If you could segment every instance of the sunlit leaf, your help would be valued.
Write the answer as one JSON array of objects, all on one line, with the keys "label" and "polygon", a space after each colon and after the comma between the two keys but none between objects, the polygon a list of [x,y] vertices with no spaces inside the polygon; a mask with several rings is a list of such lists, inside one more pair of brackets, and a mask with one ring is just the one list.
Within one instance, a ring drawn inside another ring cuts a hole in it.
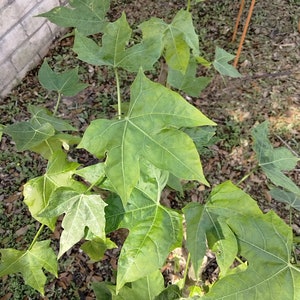
[{"label": "sunlit leaf", "polygon": [[231,65],[228,62],[232,60],[235,56],[218,47],[216,47],[215,60],[214,58],[213,65],[218,72],[222,75],[233,77],[235,78],[240,77],[241,77],[241,74]]},{"label": "sunlit leaf", "polygon": [[77,145],[81,141],[81,137],[63,133],[57,133],[41,143],[36,146],[31,147],[30,150],[34,151],[37,153],[41,154],[45,159],[49,160],[53,154],[53,153],[58,152],[64,152],[63,149],[68,150],[71,145]]},{"label": "sunlit leaf", "polygon": [[61,152],[57,152],[52,155],[48,163],[47,169],[44,175],[30,180],[24,185],[23,196],[24,194],[24,201],[28,207],[30,211],[32,216],[41,223],[47,225],[52,231],[55,228],[56,218],[40,217],[39,215],[44,208],[48,205],[51,194],[56,189],[63,186],[67,187],[71,187],[80,190],[84,188],[81,184],[72,179],[75,170],[80,164],[73,162],[68,162],[66,159],[66,155]]},{"label": "sunlit leaf", "polygon": [[162,86],[147,79],[144,74],[140,71],[131,88],[131,100],[128,114],[125,118],[117,120],[105,120],[101,119],[93,121],[86,131],[81,142],[78,147],[83,148],[100,158],[107,156],[105,163],[105,172],[112,185],[125,203],[126,203],[131,192],[139,179],[140,169],[139,159],[143,157],[159,168],[169,171],[179,178],[198,180],[207,185],[197,151],[191,139],[178,129],[185,127],[190,127],[208,125],[214,125],[214,123],[206,117],[198,110],[189,104],[179,95]]},{"label": "sunlit leaf", "polygon": [[162,172],[149,164],[146,164],[144,172],[137,186],[134,190],[125,208],[125,215],[119,226],[121,228],[125,228],[129,229],[129,234],[125,241],[118,261],[117,288],[118,292],[127,282],[132,282],[150,274],[162,267],[169,252],[175,248],[181,246],[182,232],[182,216],[175,211],[165,207],[160,204],[160,194],[167,181],[168,176],[168,172]]},{"label": "sunlit leaf", "polygon": [[246,270],[235,274],[226,276],[214,284],[211,290],[203,299],[229,299],[248,299],[246,300],[267,299],[281,300],[284,299],[300,299],[300,269],[291,263],[292,239],[292,230],[272,211],[265,215],[258,215],[250,217],[234,216],[228,219],[227,223],[236,235],[239,247],[240,253],[248,262],[248,266]]},{"label": "sunlit leaf", "polygon": [[106,205],[99,195],[88,195],[77,192],[77,191],[63,187],[57,189],[51,194],[48,205],[39,216],[48,218],[57,217],[64,213],[65,215],[61,225],[64,229],[61,235],[60,242],[60,248],[58,257],[60,257],[75,244],[83,238],[85,234],[85,227],[88,227],[91,232],[97,237],[105,241],[105,219],[104,208]]},{"label": "sunlit leaf", "polygon": [[46,276],[44,275],[43,268],[57,277],[57,259],[55,254],[50,246],[50,241],[41,241],[34,244],[32,248],[26,251],[21,251],[13,249],[0,249],[1,256],[0,267],[0,277],[10,274],[17,273],[21,273],[26,283],[44,295],[44,286],[46,282]]},{"label": "sunlit leaf", "polygon": [[186,219],[187,229],[187,247],[191,255],[191,260],[195,271],[195,275],[199,277],[199,271],[205,254],[207,249],[207,244],[210,250],[217,241],[218,244],[214,247],[217,247],[219,256],[223,266],[230,266],[237,252],[232,249],[237,246],[231,241],[225,240],[225,235],[227,238],[230,234],[227,230],[223,233],[222,227],[219,221],[220,217],[223,220],[237,215],[241,215],[245,217],[259,215],[262,213],[254,200],[248,195],[229,181],[227,181],[215,187],[212,191],[206,204],[202,205],[199,203],[193,202],[187,205],[183,210]]},{"label": "sunlit leaf", "polygon": [[292,170],[296,165],[300,158],[295,157],[288,149],[284,148],[280,148],[274,149],[268,138],[268,122],[264,122],[253,128],[252,133],[254,139],[254,143],[253,148],[255,150],[259,164],[264,172],[267,176],[274,184],[283,188],[300,196],[300,188],[289,178],[281,171],[288,170]]},{"label": "sunlit leaf", "polygon": [[90,35],[96,33],[102,32],[106,24],[105,16],[109,8],[110,4],[110,0],[69,0],[70,7],[64,7],[62,6],[56,7],[49,11],[38,16],[42,17],[46,17],[52,22],[62,27],[75,27],[81,32],[86,35]]},{"label": "sunlit leaf", "polygon": [[199,44],[198,37],[194,30],[191,14],[185,10],[179,10],[171,23],[168,24],[157,18],[152,18],[148,21],[142,23],[140,27],[143,31],[144,36],[149,37],[154,37],[158,40],[162,40],[164,45],[165,53],[164,55],[168,66],[175,70],[177,70],[184,74],[188,66],[190,58],[190,50],[191,48],[194,56],[199,56]]},{"label": "sunlit leaf", "polygon": [[78,67],[72,70],[66,71],[62,73],[57,73],[53,71],[48,64],[45,59],[39,71],[38,76],[39,80],[43,87],[51,91],[56,91],[66,96],[73,96],[77,94],[88,86],[87,84],[79,82],[78,71]]}]

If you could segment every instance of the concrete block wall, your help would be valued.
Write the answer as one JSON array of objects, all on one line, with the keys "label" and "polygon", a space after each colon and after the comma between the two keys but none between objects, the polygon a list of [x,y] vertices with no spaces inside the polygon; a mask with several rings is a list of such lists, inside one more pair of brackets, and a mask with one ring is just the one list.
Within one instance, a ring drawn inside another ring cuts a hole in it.
[{"label": "concrete block wall", "polygon": [[49,47],[62,28],[58,27],[44,18],[34,16],[47,11],[57,6],[66,4],[67,0],[0,0],[0,98],[6,96],[13,87],[17,85],[27,72],[36,66],[48,52]]}]

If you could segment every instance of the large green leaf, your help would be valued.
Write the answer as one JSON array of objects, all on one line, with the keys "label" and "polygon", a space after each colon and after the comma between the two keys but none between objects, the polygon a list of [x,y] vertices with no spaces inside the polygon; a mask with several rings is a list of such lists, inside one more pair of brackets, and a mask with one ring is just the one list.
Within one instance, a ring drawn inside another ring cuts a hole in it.
[{"label": "large green leaf", "polygon": [[85,227],[88,227],[91,232],[97,237],[105,241],[105,219],[104,208],[106,205],[99,195],[87,195],[68,188],[63,187],[55,190],[51,195],[48,205],[39,216],[49,218],[56,217],[64,213],[66,213],[62,222],[63,231],[60,240],[60,248],[58,257],[60,257],[75,244],[83,238],[85,234]]},{"label": "large green leaf", "polygon": [[196,77],[196,74],[197,64],[194,58],[191,58],[186,71],[184,75],[180,71],[169,68],[167,81],[170,85],[187,93],[188,95],[197,97],[204,88],[210,83],[211,79],[210,77]]},{"label": "large green leaf", "polygon": [[231,65],[227,63],[232,60],[235,56],[218,47],[216,47],[215,58],[213,62],[213,65],[218,72],[222,75],[233,77],[235,77],[233,78],[241,77],[241,74]]},{"label": "large green leaf", "polygon": [[105,172],[114,188],[125,203],[139,178],[140,170],[139,158],[143,157],[158,167],[169,171],[179,178],[199,180],[207,185],[197,151],[191,139],[185,134],[177,129],[184,127],[190,127],[215,124],[195,108],[187,103],[181,96],[160,85],[149,81],[140,70],[131,88],[131,99],[128,113],[125,118],[117,120],[105,120],[101,119],[93,121],[87,129],[79,146],[86,149],[95,155],[102,158],[107,156],[105,163]]},{"label": "large green leaf", "polygon": [[51,91],[56,91],[66,96],[73,96],[77,94],[89,85],[79,82],[78,72],[78,68],[60,73],[53,72],[45,59],[39,71],[38,76],[39,80],[43,87]]},{"label": "large green leaf", "polygon": [[141,179],[131,195],[130,199],[125,207],[125,213],[124,218],[119,226],[121,228],[129,228],[129,234],[122,248],[118,262],[117,285],[117,291],[121,290],[125,283],[135,281],[143,277],[148,275],[162,267],[169,252],[175,248],[181,246],[182,234],[182,216],[175,211],[165,207],[160,204],[160,199],[161,191],[168,179],[168,172],[162,172],[151,165],[147,163],[142,174]]},{"label": "large green leaf", "polygon": [[23,121],[25,122],[20,122],[10,125],[6,126],[3,131],[5,133],[11,136],[16,144],[17,151],[22,151],[34,148],[51,137],[55,134],[55,130],[51,124],[47,123],[39,124],[36,122],[29,122]]},{"label": "large green leaf", "polygon": [[202,299],[224,299],[228,300],[239,299],[255,300],[259,299],[274,300],[291,299],[295,300],[300,298],[300,269],[290,262],[292,247],[292,230],[272,211],[265,215],[259,215],[248,217],[234,216],[226,221],[235,234],[239,245],[240,255],[247,259],[248,265],[246,270],[223,278],[213,285],[211,291]]},{"label": "large green leaf", "polygon": [[107,25],[104,31],[104,34],[102,38],[102,47],[98,46],[92,39],[86,37],[77,30],[75,34],[74,51],[78,54],[78,58],[93,65],[108,65],[115,68],[120,67],[133,72],[137,72],[141,66],[145,70],[149,70],[153,69],[153,64],[157,61],[161,54],[162,45],[161,40],[152,37],[144,38],[142,42],[131,47],[127,48],[132,31],[127,21],[124,12],[121,17],[116,21]]},{"label": "large green leaf", "polygon": [[43,176],[37,177],[28,181],[24,186],[23,194],[24,196],[24,201],[28,207],[33,217],[41,223],[47,225],[50,229],[54,230],[55,226],[56,218],[40,217],[39,215],[44,208],[48,205],[51,194],[54,190],[62,186],[74,188],[78,190],[84,189],[84,186],[72,179],[74,172],[79,165],[78,163],[72,162],[68,162],[66,159],[66,155],[59,151],[53,154],[49,160],[46,172]]},{"label": "large green leaf", "polygon": [[259,215],[262,213],[254,200],[248,195],[229,181],[215,187],[212,191],[207,202],[204,206],[199,203],[189,203],[183,210],[185,215],[187,228],[187,247],[191,255],[191,259],[195,272],[196,276],[199,276],[199,271],[205,254],[207,249],[207,243],[210,249],[217,242],[216,248],[223,268],[222,273],[225,274],[232,263],[236,255],[236,251],[232,250],[238,248],[232,239],[230,232],[226,228],[224,233],[224,225],[220,224],[220,220],[224,223],[224,219],[230,218],[236,215],[240,215],[244,217]]},{"label": "large green leaf", "polygon": [[102,32],[106,24],[105,16],[109,8],[110,4],[110,0],[69,0],[71,7],[57,7],[45,13],[38,15],[41,17],[46,17],[52,22],[62,27],[75,27],[81,32],[86,35],[90,35],[96,33]]},{"label": "large green leaf", "polygon": [[0,249],[1,256],[0,267],[0,277],[10,274],[17,273],[21,273],[26,283],[38,291],[43,295],[44,293],[44,286],[46,282],[46,277],[44,274],[42,269],[44,269],[51,273],[57,277],[57,259],[55,254],[50,246],[50,241],[41,241],[34,244],[32,248],[26,251],[21,251],[13,249]]},{"label": "large green leaf", "polygon": [[166,24],[163,20],[156,18],[152,18],[148,21],[142,23],[140,27],[143,31],[144,37],[151,37],[163,41],[163,46],[165,50],[164,56],[167,62],[168,66],[175,70],[180,71],[183,75],[186,71],[190,58],[190,49],[192,49],[194,56],[199,56],[199,42],[197,34],[195,33],[191,14],[185,10],[180,10],[176,15],[170,24]]},{"label": "large green leaf", "polygon": [[254,139],[254,143],[253,148],[255,150],[259,164],[269,179],[276,185],[282,187],[287,190],[296,194],[296,195],[300,195],[300,188],[289,178],[281,171],[288,170],[292,170],[296,165],[300,158],[295,157],[288,149],[284,148],[280,148],[274,149],[268,138],[268,122],[264,122],[253,128],[252,133]]}]

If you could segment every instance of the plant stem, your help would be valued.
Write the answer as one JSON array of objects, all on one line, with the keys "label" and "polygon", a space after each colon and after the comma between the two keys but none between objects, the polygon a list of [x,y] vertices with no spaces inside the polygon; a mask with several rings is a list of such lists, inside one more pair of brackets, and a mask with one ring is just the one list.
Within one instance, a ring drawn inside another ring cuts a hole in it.
[{"label": "plant stem", "polygon": [[191,0],[188,0],[187,3],[187,12],[191,11],[190,10]]},{"label": "plant stem", "polygon": [[258,169],[258,166],[254,168],[240,180],[236,185],[238,186],[243,182],[250,176]]},{"label": "plant stem", "polygon": [[53,112],[53,116],[55,116],[57,112],[61,99],[62,94],[59,92],[58,93],[58,98]]},{"label": "plant stem", "polygon": [[119,77],[117,69],[118,68],[114,68],[115,76],[116,80],[117,92],[118,110],[118,119],[121,119],[122,112],[121,105],[121,97],[120,86]]},{"label": "plant stem", "polygon": [[28,249],[29,250],[33,249],[32,248],[36,242],[44,227],[44,224],[42,224],[39,229],[34,238]]}]

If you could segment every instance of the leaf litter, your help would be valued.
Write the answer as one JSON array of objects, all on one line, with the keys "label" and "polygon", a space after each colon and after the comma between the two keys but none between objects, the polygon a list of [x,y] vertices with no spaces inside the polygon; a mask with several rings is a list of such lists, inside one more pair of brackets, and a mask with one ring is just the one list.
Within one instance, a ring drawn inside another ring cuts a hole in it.
[{"label": "leaf litter", "polygon": [[[208,154],[202,157],[202,162],[208,181],[214,186],[229,179],[237,183],[254,169],[257,163],[252,147],[250,132],[255,124],[267,120],[271,122],[271,141],[274,147],[287,146],[300,156],[300,97],[299,84],[300,38],[298,27],[300,8],[296,1],[282,1],[277,0],[270,2],[260,2],[256,4],[238,68],[243,78],[223,78],[217,75],[200,96],[191,98],[192,103],[218,124],[216,144],[210,147]],[[49,51],[48,57],[50,66],[60,71],[79,65],[79,72],[89,87],[76,96],[63,97],[59,115],[71,120],[73,126],[83,130],[90,121],[105,115],[112,115],[116,112],[111,107],[116,101],[116,93],[114,89],[113,75],[108,69],[95,66],[88,66],[77,61],[69,46],[73,45],[73,38],[69,37],[55,42]],[[10,153],[16,153],[14,145],[8,137],[4,136],[1,142],[2,158],[0,162],[1,177],[0,188],[6,193],[0,196],[1,204],[0,209],[7,218],[1,219],[2,247],[12,246],[12,230],[6,226],[14,220],[13,215],[21,214],[23,220],[16,225],[18,239],[23,247],[27,246],[20,238],[30,231],[26,223],[31,224],[30,214],[22,203],[20,186],[32,177],[42,174],[45,163],[38,155],[25,152],[25,161]],[[59,290],[59,299],[93,299],[94,295],[87,285],[91,281],[113,281],[120,249],[128,233],[119,230],[111,234],[110,238],[119,246],[115,249],[108,250],[101,262],[94,263],[79,249],[80,243],[68,251],[62,258],[58,279],[51,279],[46,288],[46,299],[55,299],[55,289]],[[208,0],[195,6],[193,13],[204,53],[208,53],[208,59],[212,59],[216,45],[232,53],[236,52],[237,44],[230,41],[233,27],[238,8],[238,2]],[[7,97],[1,100],[0,108],[2,125],[28,119],[27,105],[32,104],[41,104],[48,108],[53,108],[55,104],[53,94],[45,92],[37,82],[38,67],[27,74],[26,78]],[[184,7],[185,1],[171,1],[166,4],[150,2],[147,6],[144,1],[113,1],[110,18],[117,19],[125,9],[129,24],[138,23],[155,15],[169,21],[172,17],[172,12]],[[270,196],[267,178],[261,171],[257,170],[239,185],[256,200],[264,213],[274,209],[288,224],[289,220],[289,211],[287,205],[276,201]],[[185,182],[184,197],[172,191],[164,194],[163,202],[173,208],[181,208],[189,201],[204,203],[209,190],[206,186]],[[176,250],[170,254],[163,269],[166,283],[170,281],[175,282],[182,277],[186,261],[184,253]],[[212,282],[218,277],[218,268],[214,255],[207,252],[206,263],[203,265],[205,280]],[[0,299],[10,299],[13,292],[8,279],[4,278],[0,284]],[[300,220],[300,212],[293,211],[292,227],[299,236]],[[125,75],[123,79],[124,98],[129,98],[129,91],[125,86],[132,83],[134,77]],[[296,183],[300,182],[299,163],[295,170],[285,173]],[[58,250],[58,238],[62,228],[58,226],[52,237]],[[88,161],[89,157],[81,150],[82,159]],[[203,69],[201,75],[209,75],[209,70]],[[77,159],[78,152],[74,151],[72,159]],[[41,299],[38,295],[31,299]],[[239,37],[242,29],[240,26],[238,34]]]}]

